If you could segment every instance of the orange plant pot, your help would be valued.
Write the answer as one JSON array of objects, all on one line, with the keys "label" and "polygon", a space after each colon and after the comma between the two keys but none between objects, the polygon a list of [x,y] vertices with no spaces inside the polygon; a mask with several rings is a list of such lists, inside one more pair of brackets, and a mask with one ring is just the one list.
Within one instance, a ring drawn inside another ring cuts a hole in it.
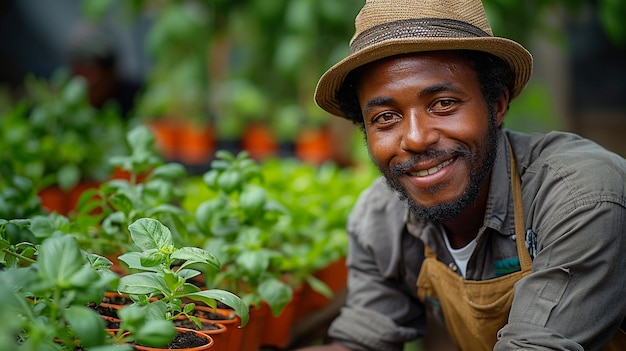
[{"label": "orange plant pot", "polygon": [[[68,213],[76,209],[79,201],[80,196],[82,195],[84,191],[91,189],[98,189],[101,183],[94,181],[87,181],[85,182],[81,182],[77,184],[69,191],[67,201],[68,206],[67,211]],[[92,213],[97,213],[102,209],[94,209]]]},{"label": "orange plant pot", "polygon": [[270,312],[267,317],[267,323],[265,323],[262,334],[261,345],[281,349],[288,345],[291,335],[292,327],[295,323],[298,306],[300,306],[304,291],[303,287],[297,287],[293,292],[292,300],[286,305],[278,316],[275,316]]},{"label": "orange plant pot", "polygon": [[178,131],[179,127],[176,121],[165,119],[161,119],[157,120],[152,120],[147,123],[147,127],[151,130],[155,137],[155,142],[163,157],[166,161],[170,161],[176,159],[178,153],[177,149],[178,141]]},{"label": "orange plant pot", "polygon": [[[242,334],[238,332],[241,321],[239,317],[235,315],[233,310],[225,309],[217,309],[214,311],[211,307],[200,305],[196,305],[195,310],[202,312],[202,315],[196,314],[196,316],[206,319],[218,324],[225,326],[225,331],[220,335],[222,342],[225,346],[224,350],[232,351],[233,350],[237,351],[241,346],[241,340]],[[210,316],[215,313],[223,317],[218,319]]]},{"label": "orange plant pot", "polygon": [[328,128],[322,128],[320,129],[304,129],[299,135],[295,143],[295,154],[298,159],[316,164],[320,164],[332,158],[331,135]]},{"label": "orange plant pot", "polygon": [[241,148],[249,153],[250,157],[256,160],[260,160],[277,154],[278,150],[278,143],[270,128],[260,123],[253,123],[248,125],[242,137],[241,144]]},{"label": "orange plant pot", "polygon": [[179,133],[178,138],[179,142],[178,149],[178,156],[179,160],[186,164],[195,165],[207,164],[215,150],[216,144],[213,129],[208,126],[204,126],[202,127],[190,124],[182,124],[179,128]]},{"label": "orange plant pot", "polygon": [[[314,276],[326,284],[334,294],[346,288],[347,284],[347,275],[348,273],[346,263],[346,258],[342,257],[316,272]],[[308,305],[307,309],[308,311],[324,307],[331,301],[321,294],[309,288],[307,296],[302,299],[307,301]]]},{"label": "orange plant pot", "polygon": [[46,188],[39,191],[38,196],[41,201],[41,205],[44,210],[50,213],[55,212],[62,215],[67,215],[69,211],[69,207],[67,194],[62,189],[55,185]]},{"label": "orange plant pot", "polygon": [[240,346],[237,348],[233,347],[232,351],[258,351],[261,346],[261,341],[268,319],[268,315],[270,314],[270,310],[267,304],[263,303],[259,307],[253,306],[250,307],[250,318],[248,324],[242,328],[237,328],[234,332],[235,340],[240,340]]},{"label": "orange plant pot", "polygon": [[219,327],[219,329],[204,329],[200,331],[208,335],[212,338],[214,342],[213,346],[212,351],[229,351],[229,343],[228,345],[229,340],[228,329],[224,324],[211,322]]},{"label": "orange plant pot", "polygon": [[[214,341],[210,336],[199,331],[194,330],[185,328],[175,327],[181,333],[194,333],[201,338],[205,339],[208,342],[204,345],[195,347],[174,349],[181,351],[200,351],[213,350]],[[138,351],[153,351],[174,350],[169,348],[157,348],[139,345],[133,345],[133,348]],[[123,333],[122,337],[128,335],[128,333]]]}]

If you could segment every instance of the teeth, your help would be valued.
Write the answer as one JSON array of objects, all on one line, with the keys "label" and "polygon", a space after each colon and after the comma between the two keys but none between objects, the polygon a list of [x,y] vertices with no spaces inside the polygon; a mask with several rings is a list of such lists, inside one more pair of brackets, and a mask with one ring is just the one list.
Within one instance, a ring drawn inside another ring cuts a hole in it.
[{"label": "teeth", "polygon": [[433,174],[437,172],[447,165],[451,163],[454,159],[450,159],[438,165],[427,170],[424,170],[416,172],[412,172],[411,175],[421,177]]}]

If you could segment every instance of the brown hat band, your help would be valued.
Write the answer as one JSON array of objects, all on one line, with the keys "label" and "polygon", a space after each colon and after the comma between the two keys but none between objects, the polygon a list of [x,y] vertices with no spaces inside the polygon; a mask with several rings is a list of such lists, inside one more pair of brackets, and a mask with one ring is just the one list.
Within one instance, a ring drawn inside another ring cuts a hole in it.
[{"label": "brown hat band", "polygon": [[450,38],[485,37],[491,37],[491,35],[477,27],[465,22],[450,19],[432,18],[424,18],[420,19],[411,19],[401,20],[385,23],[369,28],[361,33],[354,39],[350,45],[350,54],[354,53],[374,44],[385,41],[396,39],[437,37]]}]

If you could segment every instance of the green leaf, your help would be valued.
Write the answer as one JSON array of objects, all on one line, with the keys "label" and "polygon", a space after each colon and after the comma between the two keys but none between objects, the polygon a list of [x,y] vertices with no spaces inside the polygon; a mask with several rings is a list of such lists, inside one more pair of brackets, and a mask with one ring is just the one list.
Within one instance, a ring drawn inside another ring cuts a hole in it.
[{"label": "green leaf", "polygon": [[105,330],[105,324],[103,319],[91,308],[84,306],[70,306],[68,309],[64,310],[64,316],[67,320],[72,328],[75,332],[78,339],[80,340],[81,346],[88,347],[103,345],[106,343],[107,334]]},{"label": "green leaf", "polygon": [[142,253],[138,252],[129,252],[119,256],[118,259],[126,264],[131,270],[135,270],[135,269],[147,271],[158,272],[161,270],[157,267],[151,266],[144,266],[141,262]]},{"label": "green leaf", "polygon": [[310,285],[311,289],[321,294],[325,297],[330,299],[333,295],[333,293],[329,286],[321,280],[312,275],[308,275],[306,278],[306,282]]},{"label": "green leaf", "polygon": [[94,282],[98,281],[100,276],[96,270],[89,265],[83,265],[80,270],[79,270],[72,275],[69,280],[71,287],[80,288],[87,288],[91,286]]},{"label": "green leaf", "polygon": [[243,190],[240,196],[239,201],[240,207],[245,214],[249,218],[254,218],[261,215],[262,211],[267,200],[267,191],[260,186],[252,185],[247,185]]},{"label": "green leaf", "polygon": [[191,264],[199,263],[208,265],[218,270],[221,269],[221,265],[217,258],[213,255],[207,251],[200,248],[194,247],[184,247],[172,253],[170,257],[173,259],[177,259],[186,261],[181,268]]},{"label": "green leaf", "polygon": [[152,178],[163,178],[170,179],[174,180],[184,178],[187,174],[184,166],[180,164],[171,162],[164,165],[158,167],[153,170],[150,176]]},{"label": "green leaf", "polygon": [[162,275],[157,274],[150,272],[140,272],[121,277],[118,286],[118,291],[122,293],[138,295],[144,295],[168,292],[169,289]]},{"label": "green leaf", "polygon": [[267,302],[271,309],[273,315],[278,316],[285,306],[291,301],[293,292],[291,287],[277,279],[267,279],[259,284],[258,289],[259,295]]},{"label": "green leaf", "polygon": [[270,261],[270,254],[263,250],[258,250],[256,251],[251,251],[243,252],[236,260],[237,266],[241,268],[243,271],[248,272],[249,276],[257,278],[261,276],[265,272],[268,270]]},{"label": "green leaf", "polygon": [[157,220],[150,218],[140,218],[128,227],[133,241],[140,249],[145,250],[155,249],[159,250],[173,246],[173,239],[170,230]]},{"label": "green leaf", "polygon": [[71,284],[72,276],[78,272],[83,266],[84,262],[76,240],[73,236],[64,236],[49,238],[44,241],[41,246],[38,260],[38,264],[40,275],[44,280],[55,282],[55,285],[64,288],[68,288]]},{"label": "green leaf", "polygon": [[243,179],[240,173],[236,170],[232,170],[228,169],[219,175],[217,180],[217,184],[221,190],[222,190],[226,193],[230,193],[237,189],[240,185]]},{"label": "green leaf", "polygon": [[35,237],[40,238],[45,238],[52,237],[56,231],[68,224],[69,220],[65,217],[61,215],[56,214],[52,214],[48,216],[37,216],[32,218],[31,222],[30,229]]},{"label": "green leaf", "polygon": [[117,192],[109,197],[108,200],[113,208],[118,210],[123,213],[129,213],[133,210],[134,206],[131,200],[128,195],[123,193]]},{"label": "green leaf", "polygon": [[147,250],[141,253],[140,258],[140,262],[143,267],[156,267],[168,261],[168,255],[160,251],[155,249],[150,249],[152,250]]},{"label": "green leaf", "polygon": [[84,253],[84,257],[87,262],[95,269],[99,271],[105,270],[109,270],[112,266],[113,264],[108,258],[101,256],[97,254],[89,253]]},{"label": "green leaf", "polygon": [[141,345],[153,347],[161,347],[166,345],[171,342],[178,331],[174,327],[173,322],[168,320],[150,320],[143,324],[140,328],[133,336],[137,343]]},{"label": "green leaf", "polygon": [[214,302],[210,300],[216,300],[234,309],[237,314],[241,319],[241,327],[245,326],[248,322],[249,318],[249,309],[248,305],[244,303],[242,299],[233,293],[224,290],[216,289],[206,289],[208,290],[203,290],[193,293],[187,295],[192,299],[201,301],[213,307],[215,306]]}]

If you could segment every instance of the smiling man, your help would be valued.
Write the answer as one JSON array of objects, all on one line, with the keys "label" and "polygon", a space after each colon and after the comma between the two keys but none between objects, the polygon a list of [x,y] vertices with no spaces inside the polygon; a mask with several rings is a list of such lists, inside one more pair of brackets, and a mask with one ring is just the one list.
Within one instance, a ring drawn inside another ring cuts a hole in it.
[{"label": "smiling man", "polygon": [[353,121],[363,130],[371,158],[383,175],[362,194],[349,219],[348,292],[346,304],[328,331],[335,342],[306,350],[402,350],[404,344],[428,334],[427,311],[443,324],[460,350],[624,350],[626,337],[622,329],[626,315],[626,160],[590,141],[570,133],[524,134],[502,128],[511,101],[524,89],[532,72],[532,57],[525,48],[511,40],[493,36],[480,1],[424,0],[369,0],[357,16],[349,56],[330,68],[319,80],[315,97],[319,106],[330,113]]}]

